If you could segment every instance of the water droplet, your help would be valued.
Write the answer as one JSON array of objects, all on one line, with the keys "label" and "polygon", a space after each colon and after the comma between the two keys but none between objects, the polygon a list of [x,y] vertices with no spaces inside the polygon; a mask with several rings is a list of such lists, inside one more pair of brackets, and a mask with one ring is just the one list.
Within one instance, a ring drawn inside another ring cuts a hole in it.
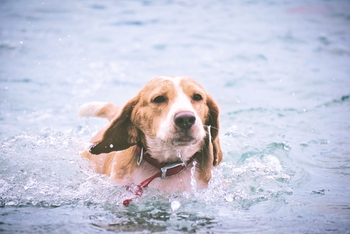
[{"label": "water droplet", "polygon": [[174,201],[171,202],[171,207],[173,211],[174,212],[179,209],[181,205],[179,201],[174,200]]},{"label": "water droplet", "polygon": [[291,150],[292,148],[290,143],[288,142],[284,142],[282,143],[283,145],[283,149],[287,151]]},{"label": "water droplet", "polygon": [[231,202],[233,201],[233,198],[232,194],[227,194],[225,197],[226,201]]},{"label": "water droplet", "polygon": [[197,184],[195,177],[196,164],[196,160],[195,162],[194,160],[193,165],[191,169],[191,178],[190,182],[191,186],[193,192],[196,192]]},{"label": "water droplet", "polygon": [[316,191],[312,191],[313,194],[325,195],[326,190],[324,189],[323,189]]}]

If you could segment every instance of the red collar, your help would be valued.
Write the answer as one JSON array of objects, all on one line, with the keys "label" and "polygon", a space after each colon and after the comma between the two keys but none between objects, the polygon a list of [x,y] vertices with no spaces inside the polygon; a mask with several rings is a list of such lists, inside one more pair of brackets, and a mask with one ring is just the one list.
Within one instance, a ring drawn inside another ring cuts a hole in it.
[{"label": "red collar", "polygon": [[[186,169],[188,164],[192,163],[199,152],[195,153],[188,161],[184,162],[178,162],[169,164],[165,162],[161,163],[157,160],[151,157],[151,156],[148,152],[144,152],[143,147],[144,146],[137,145],[137,151],[140,156],[139,155],[138,162],[137,160],[139,166],[141,164],[143,159],[148,163],[153,166],[159,169],[160,171],[145,180],[135,187],[132,188],[132,186],[127,186],[127,190],[131,191],[133,193],[138,197],[142,197],[143,188],[147,187],[155,178],[160,177],[163,179],[179,173]],[[132,200],[133,199],[127,199],[123,201],[123,206],[128,206]]]},{"label": "red collar", "polygon": [[[183,161],[179,162],[171,163],[167,163],[165,162],[161,163],[156,159],[151,157],[151,155],[147,152],[145,152],[141,157],[142,157],[144,161],[157,168],[161,170],[156,174],[161,173],[160,176],[163,180],[164,179],[173,175],[175,175],[181,172],[185,169],[186,169],[187,165],[193,162],[193,161],[196,156],[196,154],[193,155],[188,161],[184,162]],[[141,152],[143,151],[142,149]]]}]

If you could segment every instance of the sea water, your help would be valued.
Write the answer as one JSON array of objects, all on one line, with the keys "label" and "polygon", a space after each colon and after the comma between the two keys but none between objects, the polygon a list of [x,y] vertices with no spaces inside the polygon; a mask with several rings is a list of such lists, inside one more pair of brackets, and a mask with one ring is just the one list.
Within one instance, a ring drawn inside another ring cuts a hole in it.
[{"label": "sea water", "polygon": [[[212,0],[196,1],[28,1],[0,1],[0,231],[6,233],[105,233],[109,232],[176,233],[188,232],[211,233],[350,233],[350,65],[350,3],[346,1],[216,1]],[[82,119],[77,116],[78,106],[91,101],[106,101],[121,105],[130,100],[149,79],[162,75],[188,75],[198,80],[215,99],[220,107],[220,136],[224,160],[214,171],[208,189],[186,193],[167,194],[150,189],[126,208],[121,204],[126,192],[124,188],[111,185],[107,178],[90,170],[88,162],[78,155],[87,147],[90,139],[108,121],[99,119]]]}]

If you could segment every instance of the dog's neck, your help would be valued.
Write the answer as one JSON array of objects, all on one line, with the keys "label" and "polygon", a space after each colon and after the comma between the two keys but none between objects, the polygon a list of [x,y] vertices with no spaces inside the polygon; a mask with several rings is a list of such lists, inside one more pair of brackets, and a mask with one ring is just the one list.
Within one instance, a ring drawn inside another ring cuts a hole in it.
[{"label": "dog's neck", "polygon": [[170,162],[183,161],[187,161],[197,152],[201,150],[202,142],[196,142],[192,144],[185,146],[175,146],[169,143],[162,141],[158,139],[153,139],[149,137],[145,137],[147,147],[147,151],[152,157],[156,159],[160,162]]}]

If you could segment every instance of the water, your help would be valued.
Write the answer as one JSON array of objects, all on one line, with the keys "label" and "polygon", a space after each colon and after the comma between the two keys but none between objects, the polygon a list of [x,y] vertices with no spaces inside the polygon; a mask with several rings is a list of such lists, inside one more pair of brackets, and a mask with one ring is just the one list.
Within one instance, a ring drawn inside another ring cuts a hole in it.
[{"label": "water", "polygon": [[[350,3],[345,1],[157,1],[27,1],[0,1],[0,197],[0,231],[7,233],[21,232],[30,233],[158,232],[241,233],[350,233],[350,123]],[[191,194],[179,193],[170,195],[148,189],[143,197],[126,208],[120,205],[126,189],[113,186],[103,177],[90,170],[87,162],[79,157],[79,152],[84,149],[92,135],[105,124],[105,120],[77,118],[77,109],[81,104],[91,101],[109,101],[119,104],[126,103],[149,79],[160,75],[187,75],[195,78],[214,96],[221,108],[221,138],[224,155],[224,162],[213,171],[213,178],[208,189]]]}]

